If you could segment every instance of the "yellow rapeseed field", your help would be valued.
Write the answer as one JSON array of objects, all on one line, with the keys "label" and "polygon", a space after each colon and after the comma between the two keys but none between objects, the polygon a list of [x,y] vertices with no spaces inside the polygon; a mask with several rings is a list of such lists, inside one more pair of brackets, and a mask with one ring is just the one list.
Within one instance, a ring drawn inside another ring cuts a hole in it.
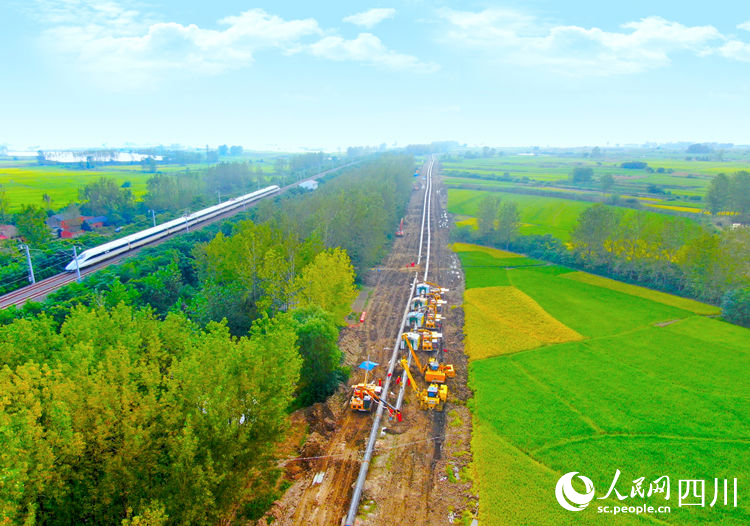
[{"label": "yellow rapeseed field", "polygon": [[670,210],[693,213],[702,214],[700,213],[705,213],[702,209],[693,207],[681,206],[672,205],[654,204],[646,204],[646,206],[653,208],[665,209]]},{"label": "yellow rapeseed field", "polygon": [[459,242],[455,242],[449,247],[456,252],[468,252],[472,251],[485,253],[497,258],[523,257],[519,254],[479,245]]},{"label": "yellow rapeseed field", "polygon": [[464,298],[466,349],[470,359],[474,360],[521,351],[549,344],[580,340],[584,338],[580,334],[561,323],[550,315],[530,297],[515,287],[505,286],[472,288],[465,291]]},{"label": "yellow rapeseed field", "polygon": [[478,227],[478,219],[474,217],[471,217],[466,219],[455,222],[457,226],[470,226],[476,228]]},{"label": "yellow rapeseed field", "polygon": [[714,315],[720,313],[720,309],[715,306],[699,302],[698,301],[669,294],[642,287],[621,282],[600,276],[595,275],[584,272],[571,272],[560,276],[562,277],[624,293],[653,301],[699,314],[704,315]]}]

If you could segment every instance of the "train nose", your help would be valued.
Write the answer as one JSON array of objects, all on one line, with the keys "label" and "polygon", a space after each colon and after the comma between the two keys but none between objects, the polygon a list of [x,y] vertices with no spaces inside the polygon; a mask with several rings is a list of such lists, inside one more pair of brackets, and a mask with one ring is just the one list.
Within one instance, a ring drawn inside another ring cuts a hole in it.
[{"label": "train nose", "polygon": [[75,270],[75,261],[71,261],[65,268],[65,270],[70,272]]}]

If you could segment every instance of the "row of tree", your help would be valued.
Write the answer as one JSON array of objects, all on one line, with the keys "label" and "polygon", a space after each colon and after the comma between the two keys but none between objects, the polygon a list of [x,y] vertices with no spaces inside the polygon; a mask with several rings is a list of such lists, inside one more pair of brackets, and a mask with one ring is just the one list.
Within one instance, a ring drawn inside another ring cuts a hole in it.
[{"label": "row of tree", "polygon": [[480,201],[477,217],[479,235],[484,242],[508,248],[511,242],[518,236],[520,224],[520,213],[515,202],[511,201],[503,201],[497,196],[489,194]]},{"label": "row of tree", "polygon": [[744,171],[740,171],[731,175],[719,174],[711,180],[705,198],[707,208],[711,213],[715,215],[722,212],[734,213],[746,216],[750,213],[750,172]]},{"label": "row of tree", "polygon": [[236,339],[223,324],[212,324],[203,329],[177,312],[161,320],[147,309],[137,309],[122,303],[115,307],[76,307],[60,327],[45,315],[0,327],[0,354],[4,361],[0,374],[0,436],[4,447],[0,460],[4,483],[0,487],[0,521],[10,524],[119,524],[127,518],[134,524],[215,523],[249,486],[262,491],[270,454],[286,428],[286,412],[296,390],[301,364],[295,326],[306,323],[284,316],[258,321],[248,336]]},{"label": "row of tree", "polygon": [[256,519],[272,496],[280,473],[273,466],[274,446],[283,438],[288,410],[324,399],[346,378],[337,334],[356,294],[354,269],[344,244],[351,246],[362,269],[376,261],[409,197],[412,159],[386,156],[324,183],[315,194],[292,194],[245,214],[256,218],[211,227],[173,240],[58,291],[44,305],[30,304],[21,311],[2,311],[0,330],[0,385],[4,394],[0,406],[0,434],[5,448],[0,456],[0,523],[68,524],[73,523],[118,524],[216,523],[241,501],[240,518]]},{"label": "row of tree", "polygon": [[491,224],[493,209],[491,198],[485,198],[480,204],[478,216],[478,230],[459,228],[453,234],[456,239],[474,241],[511,249],[542,259],[616,278],[625,281],[725,306],[724,318],[742,324],[750,324],[750,316],[743,318],[742,309],[750,309],[744,302],[750,299],[750,293],[746,292],[750,286],[750,227],[731,228],[722,230],[684,218],[668,217],[638,210],[631,210],[599,204],[594,205],[581,212],[568,244],[552,236],[529,235],[500,237],[500,223],[497,218]]}]

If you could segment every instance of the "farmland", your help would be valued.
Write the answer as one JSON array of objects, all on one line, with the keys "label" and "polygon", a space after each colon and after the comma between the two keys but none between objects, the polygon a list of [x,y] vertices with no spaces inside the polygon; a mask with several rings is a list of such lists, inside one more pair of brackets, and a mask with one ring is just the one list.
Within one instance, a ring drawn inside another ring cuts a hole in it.
[{"label": "farmland", "polygon": [[[521,223],[520,233],[525,234],[551,234],[563,240],[567,240],[580,212],[591,206],[591,203],[567,200],[559,198],[524,195],[520,194],[498,193],[501,198],[517,203],[521,214]],[[476,215],[479,203],[486,193],[478,190],[448,189],[448,211],[465,218]]]},{"label": "farmland", "polygon": [[[655,521],[673,524],[745,524],[750,518],[750,506],[740,497],[738,506],[708,505],[714,493],[714,478],[748,480],[750,389],[744,377],[750,362],[750,331],[704,316],[717,313],[712,306],[556,266],[508,266],[508,254],[499,254],[493,267],[491,253],[474,251],[470,245],[454,245],[465,267],[467,289],[465,294],[467,349],[470,356],[470,383],[476,394],[471,407],[474,414],[473,467],[480,500],[480,521],[486,524],[568,524],[572,514],[560,508],[554,497],[554,485],[562,474],[576,470],[593,480],[597,497],[604,497],[618,468],[622,473],[616,489],[627,498],[623,503],[613,498],[597,500],[574,518],[577,524],[611,524],[612,517],[595,513],[597,505],[670,505],[672,514],[619,517],[619,524],[641,524]],[[680,479],[706,479],[706,507],[678,507],[677,485]],[[671,499],[665,503],[662,495],[649,498],[629,497],[633,480],[645,476],[644,486],[661,475],[669,475],[672,485]],[[485,285],[482,281],[493,271],[503,285]],[[496,337],[506,325],[516,327],[514,334]]]},{"label": "farmland", "polygon": [[[580,213],[594,204],[590,202],[574,200],[562,198],[510,193],[500,190],[491,193],[503,200],[516,203],[519,209],[521,222],[519,233],[526,235],[541,235],[550,234],[564,241],[568,241]],[[448,211],[457,215],[457,226],[469,225],[476,228],[476,221],[474,217],[477,213],[480,201],[489,193],[481,190],[448,189]],[[649,208],[643,211],[659,222],[674,221],[681,221],[692,222],[691,217],[679,218],[660,213],[654,209]]]},{"label": "farmland", "polygon": [[[50,208],[58,209],[78,200],[78,192],[80,188],[103,177],[113,179],[119,185],[128,182],[134,197],[139,198],[147,192],[147,181],[155,174],[141,170],[140,164],[118,164],[106,165],[89,169],[82,169],[57,165],[39,165],[35,162],[4,160],[0,162],[0,184],[5,191],[9,206],[9,212],[18,212],[22,205],[31,204],[39,206],[44,205],[43,197],[46,193],[51,199]],[[208,167],[206,163],[185,165],[173,164],[158,164],[158,171],[164,173],[178,173],[186,170],[195,171]],[[273,166],[255,160],[254,167],[261,167],[266,174],[271,173]]]},{"label": "farmland", "polygon": [[[450,188],[501,190],[520,192],[543,191],[547,194],[560,194],[562,198],[575,192],[581,198],[592,200],[602,199],[601,189],[598,182],[602,176],[613,176],[613,185],[608,192],[639,201],[642,206],[660,211],[701,214],[704,207],[704,198],[711,180],[719,173],[732,173],[750,168],[750,159],[746,152],[735,152],[724,160],[709,160],[694,158],[678,152],[665,153],[652,150],[630,150],[614,152],[598,158],[589,157],[588,152],[570,153],[563,155],[525,155],[513,154],[487,158],[451,158],[444,162],[445,183]],[[569,180],[570,175],[575,167],[587,167],[593,169],[593,179],[590,183],[573,185]],[[622,162],[635,161],[647,163],[647,168],[627,169],[622,167]]]}]

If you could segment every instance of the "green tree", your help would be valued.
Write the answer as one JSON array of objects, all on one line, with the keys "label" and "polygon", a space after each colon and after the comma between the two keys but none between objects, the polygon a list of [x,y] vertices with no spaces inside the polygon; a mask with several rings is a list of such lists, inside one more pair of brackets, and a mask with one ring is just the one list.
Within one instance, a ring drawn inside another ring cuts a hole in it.
[{"label": "green tree", "polygon": [[729,177],[725,174],[721,173],[716,176],[711,182],[707,191],[705,201],[708,209],[713,216],[720,212],[726,210],[730,206],[731,193]]},{"label": "green tree", "polygon": [[79,198],[85,202],[83,208],[92,215],[109,215],[112,222],[117,222],[126,221],[133,212],[133,198],[131,190],[126,188],[121,188],[113,179],[102,177],[100,179],[85,186],[79,192]]},{"label": "green tree", "polygon": [[244,493],[248,478],[267,470],[287,424],[287,410],[293,398],[302,364],[296,346],[298,337],[291,320],[262,318],[253,328],[249,337],[233,338],[224,324],[211,324],[203,331],[180,314],[170,314],[162,321],[149,312],[121,304],[111,309],[76,307],[58,330],[46,319],[17,321],[0,330],[20,345],[10,363],[3,354],[0,372],[0,439],[3,445],[0,461],[3,483],[0,487],[0,519],[6,523],[75,524],[115,524],[141,517],[139,524],[151,524],[150,519],[177,524],[217,523]]},{"label": "green tree", "polygon": [[495,231],[496,225],[495,223],[498,216],[500,205],[500,199],[493,195],[488,194],[479,202],[477,215],[478,227],[480,236],[487,238],[489,236]]},{"label": "green tree", "polygon": [[311,263],[305,266],[298,277],[298,305],[303,306],[316,305],[331,313],[336,323],[343,323],[345,317],[349,314],[352,303],[358,294],[354,286],[355,273],[350,260],[344,249],[334,248],[318,253]]},{"label": "green tree", "polygon": [[726,321],[746,327],[750,328],[750,286],[745,288],[729,290],[724,295],[721,302],[722,316]]},{"label": "green tree", "polygon": [[611,250],[607,243],[617,223],[617,217],[612,208],[602,204],[596,204],[581,212],[576,225],[571,235],[574,252],[586,262],[595,265],[605,264],[611,257]]},{"label": "green tree", "polygon": [[46,224],[47,214],[42,208],[31,205],[24,205],[19,213],[16,214],[15,221],[20,236],[27,242],[35,246],[41,246],[46,244],[50,238],[50,232]]},{"label": "green tree", "polygon": [[516,203],[511,201],[504,201],[501,205],[498,212],[497,229],[497,239],[499,243],[504,244],[507,249],[512,241],[518,236],[520,224],[520,213]]},{"label": "green tree", "polygon": [[576,166],[571,173],[570,178],[572,182],[577,183],[583,183],[591,181],[593,179],[594,173],[593,168],[588,166]]},{"label": "green tree", "polygon": [[292,310],[291,317],[297,336],[297,342],[302,360],[302,367],[298,384],[296,405],[305,406],[324,400],[329,396],[334,393],[339,384],[348,377],[348,369],[342,366],[343,354],[337,344],[339,334],[336,321],[333,316],[316,305]]},{"label": "green tree", "polygon": [[750,172],[744,171],[739,171],[732,176],[730,183],[731,206],[732,210],[741,214],[750,214]]},{"label": "green tree", "polygon": [[615,183],[614,177],[611,174],[607,173],[600,176],[599,180],[602,193],[606,193],[610,191],[613,187]]}]

